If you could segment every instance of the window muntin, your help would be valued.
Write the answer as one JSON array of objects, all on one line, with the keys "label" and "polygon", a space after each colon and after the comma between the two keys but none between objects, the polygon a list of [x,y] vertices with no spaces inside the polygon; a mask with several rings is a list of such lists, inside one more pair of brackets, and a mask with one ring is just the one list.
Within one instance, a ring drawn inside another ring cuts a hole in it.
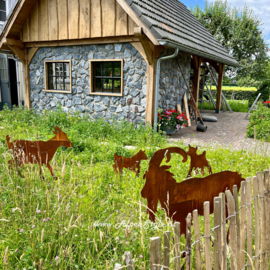
[{"label": "window muntin", "polygon": [[1,80],[8,80],[7,70],[7,66],[6,59],[0,58],[0,76]]},{"label": "window muntin", "polygon": [[67,93],[71,93],[71,81],[72,79],[70,73],[71,68],[70,67],[70,61],[61,61],[57,62],[45,62],[46,74],[46,87],[45,91],[51,91]]},{"label": "window muntin", "polygon": [[0,21],[4,21],[2,22],[6,21],[6,1],[2,0],[0,0]]},{"label": "window muntin", "polygon": [[118,95],[122,94],[122,79],[123,61],[121,60],[116,60],[114,61],[108,60],[104,61],[91,61],[92,78],[91,87],[91,93],[94,94],[105,94]]}]

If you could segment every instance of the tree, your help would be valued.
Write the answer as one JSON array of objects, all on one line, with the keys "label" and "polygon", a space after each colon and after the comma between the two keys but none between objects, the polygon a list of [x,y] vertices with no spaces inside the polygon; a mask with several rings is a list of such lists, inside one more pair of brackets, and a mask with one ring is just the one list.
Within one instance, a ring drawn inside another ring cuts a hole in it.
[{"label": "tree", "polygon": [[226,76],[233,78],[238,81],[239,84],[247,84],[258,87],[261,81],[262,81],[266,78],[267,68],[269,64],[269,59],[267,55],[268,47],[263,37],[261,28],[262,24],[261,20],[254,14],[253,10],[246,6],[241,9],[235,7],[231,7],[226,1],[219,0],[209,4],[207,0],[203,11],[198,5],[194,8],[191,8],[191,11],[208,30],[228,51],[240,64],[241,68],[226,67]]}]

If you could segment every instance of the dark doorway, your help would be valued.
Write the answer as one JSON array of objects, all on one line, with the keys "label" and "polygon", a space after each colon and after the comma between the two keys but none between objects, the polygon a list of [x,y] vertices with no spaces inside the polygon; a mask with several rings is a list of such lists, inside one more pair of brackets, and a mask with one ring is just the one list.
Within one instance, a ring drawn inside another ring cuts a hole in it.
[{"label": "dark doorway", "polygon": [[17,85],[18,87],[17,80],[16,64],[15,61],[13,59],[9,59],[9,68],[10,82],[10,86],[11,102],[12,108],[14,105],[17,106],[19,105],[18,94],[18,90]]}]

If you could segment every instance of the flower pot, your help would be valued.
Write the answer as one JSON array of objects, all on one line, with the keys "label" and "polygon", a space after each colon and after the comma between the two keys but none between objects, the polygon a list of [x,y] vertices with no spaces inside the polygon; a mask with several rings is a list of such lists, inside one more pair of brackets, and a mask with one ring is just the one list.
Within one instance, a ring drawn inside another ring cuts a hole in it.
[{"label": "flower pot", "polygon": [[174,126],[165,126],[167,127],[163,127],[162,130],[163,131],[165,131],[167,135],[171,135],[175,133],[176,129]]}]

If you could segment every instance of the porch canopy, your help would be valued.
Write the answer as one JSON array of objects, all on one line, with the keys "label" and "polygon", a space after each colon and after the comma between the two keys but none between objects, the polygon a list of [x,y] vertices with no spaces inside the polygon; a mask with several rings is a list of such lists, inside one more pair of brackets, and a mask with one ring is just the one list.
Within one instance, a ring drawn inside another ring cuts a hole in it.
[{"label": "porch canopy", "polygon": [[159,43],[160,45],[179,49],[182,51],[192,54],[194,63],[194,75],[193,79],[194,93],[194,97],[198,103],[200,71],[201,62],[207,62],[215,69],[218,74],[217,100],[216,105],[216,111],[219,112],[221,104],[221,99],[224,65],[239,67],[238,63],[226,50],[206,29],[192,13],[187,8],[184,4],[177,0],[124,0],[136,14],[144,24],[151,32]]}]

